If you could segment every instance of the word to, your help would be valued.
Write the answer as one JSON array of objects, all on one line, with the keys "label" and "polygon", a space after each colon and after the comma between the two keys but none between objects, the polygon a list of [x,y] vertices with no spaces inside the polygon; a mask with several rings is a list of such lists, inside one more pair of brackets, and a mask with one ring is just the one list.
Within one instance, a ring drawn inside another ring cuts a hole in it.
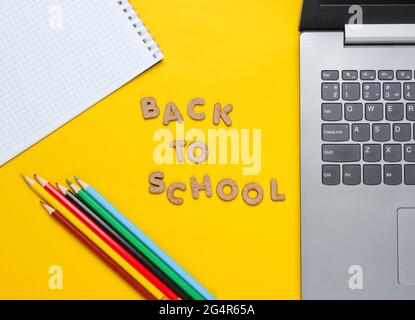
[{"label": "word to", "polygon": [[155,131],[153,135],[153,141],[158,143],[153,152],[153,159],[156,164],[161,165],[185,164],[212,165],[218,164],[223,165],[243,165],[242,170],[242,175],[256,175],[260,173],[262,160],[262,131],[259,129],[248,130],[250,129],[208,129],[207,134],[202,130],[197,128],[186,130],[183,122],[182,124],[176,124],[176,129],[174,133],[169,128],[162,128]]}]

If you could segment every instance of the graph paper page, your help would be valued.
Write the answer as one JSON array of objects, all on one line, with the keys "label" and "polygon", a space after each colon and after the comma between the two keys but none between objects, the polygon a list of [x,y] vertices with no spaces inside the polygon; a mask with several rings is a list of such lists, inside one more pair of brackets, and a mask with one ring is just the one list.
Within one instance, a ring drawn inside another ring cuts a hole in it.
[{"label": "graph paper page", "polygon": [[8,161],[76,116],[125,84],[162,59],[162,54],[151,47],[151,40],[146,42],[142,27],[128,17],[132,14],[126,1],[106,0],[22,0],[14,1],[0,1],[0,166]]}]

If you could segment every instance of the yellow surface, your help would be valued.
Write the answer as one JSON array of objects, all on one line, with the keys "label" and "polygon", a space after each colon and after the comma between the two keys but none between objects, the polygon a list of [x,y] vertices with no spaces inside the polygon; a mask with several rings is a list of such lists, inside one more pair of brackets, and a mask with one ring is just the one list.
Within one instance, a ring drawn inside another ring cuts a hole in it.
[{"label": "yellow surface", "polygon": [[40,184],[34,183],[31,187],[32,190],[65,218],[83,234],[110,257],[139,283],[152,295],[159,300],[167,300],[163,293],[148,280],[132,266],[128,263],[110,246],[77,218],[63,205],[55,198],[48,193]]},{"label": "yellow surface", "polygon": [[[47,299],[101,299],[139,299],[134,291],[45,213],[40,206],[36,195],[25,185],[19,174],[36,172],[52,181],[60,181],[75,174],[93,184],[133,221],[219,299],[296,299],[300,297],[299,151],[298,52],[299,35],[297,30],[301,1],[263,0],[258,1],[180,0],[158,1],[138,0],[133,2],[161,46],[166,57],[164,61],[0,169],[0,210],[2,217],[0,228],[0,298]],[[177,103],[185,116],[185,129],[198,128],[205,130],[213,128],[211,119],[214,102],[233,103],[232,128],[262,128],[262,170],[257,176],[244,176],[241,172],[242,165],[211,165],[207,166],[175,165],[157,166],[153,160],[153,133],[162,126],[161,120],[143,121],[139,106],[140,98],[153,95],[161,106],[171,101]],[[259,182],[265,188],[265,200],[259,207],[248,207],[239,196],[233,203],[222,202],[215,195],[209,200],[203,195],[196,201],[191,199],[189,180],[193,174],[201,181],[203,174],[210,174],[214,187],[220,179],[231,178],[237,181],[240,187],[251,181]],[[168,202],[165,195],[151,195],[148,191],[147,176],[156,169],[165,172],[167,184],[178,181],[188,184],[184,205],[176,207]],[[191,120],[184,114],[187,101],[199,96],[206,99],[208,120],[201,122]],[[51,290],[48,286],[50,265],[63,266],[63,290]],[[268,196],[270,178],[278,178],[281,192],[287,194],[287,202],[273,203]]]}]

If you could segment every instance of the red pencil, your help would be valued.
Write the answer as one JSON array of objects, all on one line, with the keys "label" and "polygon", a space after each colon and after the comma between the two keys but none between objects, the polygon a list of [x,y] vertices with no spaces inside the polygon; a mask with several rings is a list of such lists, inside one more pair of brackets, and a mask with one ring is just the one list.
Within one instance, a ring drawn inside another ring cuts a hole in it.
[{"label": "red pencil", "polygon": [[42,205],[51,216],[56,220],[65,228],[83,243],[87,247],[91,250],[112,269],[122,278],[128,283],[140,294],[146,299],[151,300],[156,300],[156,298],[152,295],[139,283],[128,273],[114,261],[102,250],[97,246],[70,222],[63,216],[53,208],[46,204],[41,202]]},{"label": "red pencil", "polygon": [[35,175],[35,178],[46,191],[64,206],[92,231],[98,236],[114,250],[133,267],[139,272],[164,294],[168,298],[172,300],[179,300],[180,298],[168,287],[156,277],[144,266],[139,262],[127,251],[118,243],[113,239],[85,214],[80,210],[49,183],[38,175]]}]

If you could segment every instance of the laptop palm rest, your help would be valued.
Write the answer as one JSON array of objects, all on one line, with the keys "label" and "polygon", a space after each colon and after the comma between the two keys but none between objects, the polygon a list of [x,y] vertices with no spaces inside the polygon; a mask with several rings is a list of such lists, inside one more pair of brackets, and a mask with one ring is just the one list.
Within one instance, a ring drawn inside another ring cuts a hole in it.
[{"label": "laptop palm rest", "polygon": [[399,209],[398,212],[398,276],[399,284],[404,285],[415,285],[415,242],[414,238],[415,228],[415,208],[410,208],[408,209]]}]

